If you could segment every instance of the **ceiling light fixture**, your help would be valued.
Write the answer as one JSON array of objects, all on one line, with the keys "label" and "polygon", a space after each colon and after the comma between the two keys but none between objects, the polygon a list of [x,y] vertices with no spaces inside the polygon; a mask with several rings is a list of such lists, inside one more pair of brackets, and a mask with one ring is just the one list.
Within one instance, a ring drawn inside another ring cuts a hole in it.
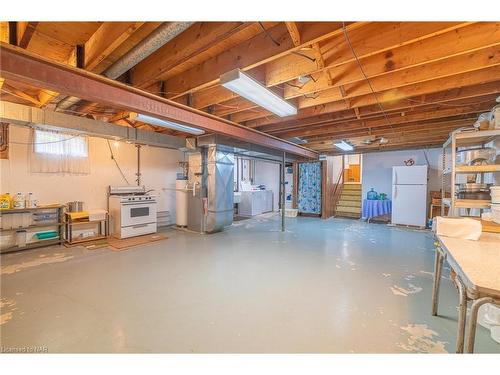
[{"label": "ceiling light fixture", "polygon": [[256,80],[238,69],[236,69],[220,76],[220,81],[223,86],[250,101],[281,117],[291,116],[297,114],[297,108],[292,105]]},{"label": "ceiling light fixture", "polygon": [[203,130],[184,125],[180,124],[170,121],[160,119],[146,115],[142,114],[135,114],[135,116],[131,116],[132,119],[138,121],[153,125],[167,128],[180,131],[191,134],[197,135],[201,135],[205,133]]},{"label": "ceiling light fixture", "polygon": [[290,141],[296,144],[307,144],[308,142],[307,140],[300,137],[291,137],[293,138],[289,138],[289,142]]},{"label": "ceiling light fixture", "polygon": [[334,146],[335,146],[340,149],[344,151],[353,151],[354,149],[354,147],[350,144],[343,140],[341,142],[335,143],[334,142]]}]

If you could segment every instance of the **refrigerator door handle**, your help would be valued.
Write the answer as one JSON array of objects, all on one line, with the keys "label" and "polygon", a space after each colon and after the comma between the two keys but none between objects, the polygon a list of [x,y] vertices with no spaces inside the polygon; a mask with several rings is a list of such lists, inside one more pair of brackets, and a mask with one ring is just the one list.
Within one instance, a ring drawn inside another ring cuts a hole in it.
[{"label": "refrigerator door handle", "polygon": [[397,185],[394,185],[394,194],[393,201],[397,196]]}]

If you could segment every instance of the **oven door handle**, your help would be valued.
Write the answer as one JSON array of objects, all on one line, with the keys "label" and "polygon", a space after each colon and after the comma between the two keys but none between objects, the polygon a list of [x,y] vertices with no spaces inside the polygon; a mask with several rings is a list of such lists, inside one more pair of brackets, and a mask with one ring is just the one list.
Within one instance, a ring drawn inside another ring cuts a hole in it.
[{"label": "oven door handle", "polygon": [[144,202],[139,202],[121,203],[121,205],[125,206],[138,205],[151,204],[155,204],[158,202],[154,201],[142,201]]}]

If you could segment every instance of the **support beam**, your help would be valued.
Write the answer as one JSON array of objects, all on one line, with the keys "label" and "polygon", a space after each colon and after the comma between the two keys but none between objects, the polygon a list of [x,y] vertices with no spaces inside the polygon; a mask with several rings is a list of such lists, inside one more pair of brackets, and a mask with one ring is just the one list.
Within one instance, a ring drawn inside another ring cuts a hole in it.
[{"label": "support beam", "polygon": [[23,48],[27,48],[31,40],[34,33],[39,22],[17,22],[17,40],[19,47]]},{"label": "support beam", "polygon": [[143,114],[200,128],[208,132],[213,132],[300,156],[315,159],[319,157],[317,153],[304,147],[291,143],[216,117],[132,87],[120,83],[110,79],[65,65],[49,61],[24,50],[1,43],[0,48],[0,58],[2,62],[2,76],[7,79],[11,79],[38,87],[45,88],[112,107]]},{"label": "support beam", "polygon": [[185,138],[171,136],[150,131],[138,130],[128,127],[112,124],[106,122],[94,120],[83,117],[75,116],[19,104],[2,101],[0,104],[0,121],[17,125],[28,126],[33,124],[46,126],[50,128],[58,129],[85,134],[91,136],[115,139],[125,140],[154,146],[178,149],[185,146]]},{"label": "support beam", "polygon": [[285,22],[285,24],[291,39],[294,45],[297,46],[301,45],[301,40],[300,33],[297,26],[296,22]]}]

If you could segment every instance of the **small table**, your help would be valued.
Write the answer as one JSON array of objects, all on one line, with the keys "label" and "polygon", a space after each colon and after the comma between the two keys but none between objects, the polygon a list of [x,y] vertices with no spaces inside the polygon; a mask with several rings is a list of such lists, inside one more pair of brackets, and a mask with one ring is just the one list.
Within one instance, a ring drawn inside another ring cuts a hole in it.
[{"label": "small table", "polygon": [[478,241],[465,240],[437,235],[433,292],[432,297],[432,315],[436,317],[438,310],[439,289],[443,262],[445,258],[456,276],[453,280],[458,290],[459,300],[458,331],[456,345],[456,353],[463,353],[464,348],[467,308],[467,300],[473,300],[470,312],[466,352],[473,353],[478,311],[481,305],[488,303],[500,305],[500,234],[483,233]]},{"label": "small table", "polygon": [[380,216],[386,214],[390,214],[392,211],[392,204],[391,200],[387,199],[383,200],[373,200],[363,199],[363,211],[362,218],[369,220],[370,218]]}]

